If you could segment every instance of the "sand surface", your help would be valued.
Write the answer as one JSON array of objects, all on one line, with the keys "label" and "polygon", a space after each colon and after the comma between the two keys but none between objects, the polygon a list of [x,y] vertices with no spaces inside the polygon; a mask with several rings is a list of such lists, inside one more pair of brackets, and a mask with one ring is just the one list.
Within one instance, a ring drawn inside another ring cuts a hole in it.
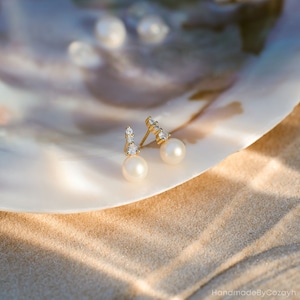
[{"label": "sand surface", "polygon": [[270,132],[250,147],[229,157],[212,169],[190,181],[158,196],[118,208],[95,212],[69,215],[29,214],[0,212],[0,299],[210,299],[240,299],[246,294],[245,298],[257,299],[265,292],[265,299],[300,299],[300,104],[288,117]]}]

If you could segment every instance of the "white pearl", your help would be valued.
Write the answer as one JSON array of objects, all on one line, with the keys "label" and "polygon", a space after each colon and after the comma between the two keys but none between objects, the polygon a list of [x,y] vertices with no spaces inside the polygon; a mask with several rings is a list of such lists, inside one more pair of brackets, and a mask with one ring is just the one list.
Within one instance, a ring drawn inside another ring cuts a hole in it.
[{"label": "white pearl", "polygon": [[96,35],[101,45],[106,48],[112,49],[121,47],[124,43],[127,35],[125,26],[121,19],[118,18],[113,16],[107,16],[104,16],[97,21],[95,28]]},{"label": "white pearl", "polygon": [[69,45],[68,49],[69,55],[73,63],[80,67],[87,68],[95,68],[100,66],[103,64],[103,60],[92,45],[82,42],[78,41],[74,41]]},{"label": "white pearl", "polygon": [[163,20],[158,16],[153,15],[149,15],[141,19],[137,27],[137,31],[142,40],[143,40],[148,43],[159,43],[163,41],[169,32],[169,28]]},{"label": "white pearl", "polygon": [[127,157],[123,163],[122,168],[122,172],[124,177],[129,181],[134,182],[138,182],[142,180],[147,176],[148,170],[148,166],[146,161],[142,157],[134,155],[135,156],[131,156]]},{"label": "white pearl", "polygon": [[174,138],[170,138],[160,146],[160,155],[163,161],[169,164],[177,164],[181,162],[184,158],[186,153],[186,148],[184,144],[181,140]]}]

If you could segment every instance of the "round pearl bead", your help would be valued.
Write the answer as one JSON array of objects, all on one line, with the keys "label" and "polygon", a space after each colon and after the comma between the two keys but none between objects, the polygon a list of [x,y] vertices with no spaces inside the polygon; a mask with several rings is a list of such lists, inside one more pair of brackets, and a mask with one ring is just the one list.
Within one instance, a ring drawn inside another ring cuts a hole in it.
[{"label": "round pearl bead", "polygon": [[118,47],[122,46],[126,39],[127,34],[126,33],[126,29],[121,19],[118,18],[113,16],[102,16],[104,17],[100,18],[96,24],[95,29],[96,35],[100,43],[103,47],[111,49],[116,48],[120,48]]},{"label": "round pearl bead", "polygon": [[142,157],[134,155],[135,156],[131,156],[127,157],[123,163],[122,170],[123,176],[129,181],[134,182],[138,182],[144,179],[147,175],[148,171],[148,167],[147,163]]},{"label": "round pearl bead", "polygon": [[160,155],[163,161],[169,164],[177,164],[181,162],[184,158],[186,153],[186,148],[184,144],[181,140],[174,138],[170,138],[160,146]]},{"label": "round pearl bead", "polygon": [[153,15],[148,15],[150,16],[146,16],[140,20],[137,27],[137,31],[142,40],[147,43],[159,43],[163,41],[169,32],[169,28],[166,24],[159,16]]},{"label": "round pearl bead", "polygon": [[78,41],[74,41],[69,45],[68,49],[69,55],[71,59],[74,64],[80,67],[87,68],[95,68],[100,67],[103,63],[103,61],[101,57],[97,52],[93,46],[87,43]]}]

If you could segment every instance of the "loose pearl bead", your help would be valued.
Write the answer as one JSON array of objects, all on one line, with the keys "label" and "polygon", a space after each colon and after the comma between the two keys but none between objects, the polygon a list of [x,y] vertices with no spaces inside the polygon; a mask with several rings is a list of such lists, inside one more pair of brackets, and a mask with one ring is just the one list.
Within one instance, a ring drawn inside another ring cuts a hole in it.
[{"label": "loose pearl bead", "polygon": [[144,179],[147,175],[148,171],[148,167],[147,163],[142,157],[134,155],[135,156],[131,156],[127,157],[123,163],[122,169],[123,175],[128,181],[134,182],[138,182]]},{"label": "loose pearl bead", "polygon": [[150,43],[159,43],[163,41],[169,32],[169,28],[162,19],[158,16],[153,15],[149,15],[141,19],[138,25],[137,30],[137,31],[139,35],[145,42]]},{"label": "loose pearl bead", "polygon": [[69,55],[73,63],[80,67],[87,68],[96,68],[102,65],[103,61],[101,57],[94,48],[93,46],[87,43],[82,42],[78,41],[74,41],[69,45],[68,49]]},{"label": "loose pearl bead", "polygon": [[181,140],[174,138],[170,138],[160,146],[160,155],[163,161],[169,164],[177,164],[181,162],[184,158],[186,153],[186,148],[184,144]]},{"label": "loose pearl bead", "polygon": [[123,23],[119,18],[112,16],[102,16],[104,17],[100,18],[96,24],[95,29],[96,34],[99,41],[102,46],[109,49],[118,48],[122,46],[126,39],[126,29]]}]

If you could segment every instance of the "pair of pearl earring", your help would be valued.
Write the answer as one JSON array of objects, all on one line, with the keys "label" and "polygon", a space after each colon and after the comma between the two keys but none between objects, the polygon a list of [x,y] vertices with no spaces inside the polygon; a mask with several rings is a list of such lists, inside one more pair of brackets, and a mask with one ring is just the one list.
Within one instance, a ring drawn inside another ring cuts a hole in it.
[{"label": "pair of pearl earring", "polygon": [[160,145],[160,155],[162,160],[168,164],[174,165],[179,163],[183,160],[185,156],[186,150],[184,143],[180,140],[175,138],[170,138],[170,134],[165,132],[159,125],[157,121],[153,120],[149,115],[145,122],[148,129],[146,133],[138,147],[134,141],[134,132],[130,126],[127,127],[125,133],[125,138],[126,142],[125,144],[124,151],[127,157],[123,162],[122,171],[124,177],[129,181],[134,182],[138,182],[142,180],[147,176],[148,170],[148,165],[144,158],[139,156],[140,150],[150,133],[153,133],[155,136],[157,144]]}]

